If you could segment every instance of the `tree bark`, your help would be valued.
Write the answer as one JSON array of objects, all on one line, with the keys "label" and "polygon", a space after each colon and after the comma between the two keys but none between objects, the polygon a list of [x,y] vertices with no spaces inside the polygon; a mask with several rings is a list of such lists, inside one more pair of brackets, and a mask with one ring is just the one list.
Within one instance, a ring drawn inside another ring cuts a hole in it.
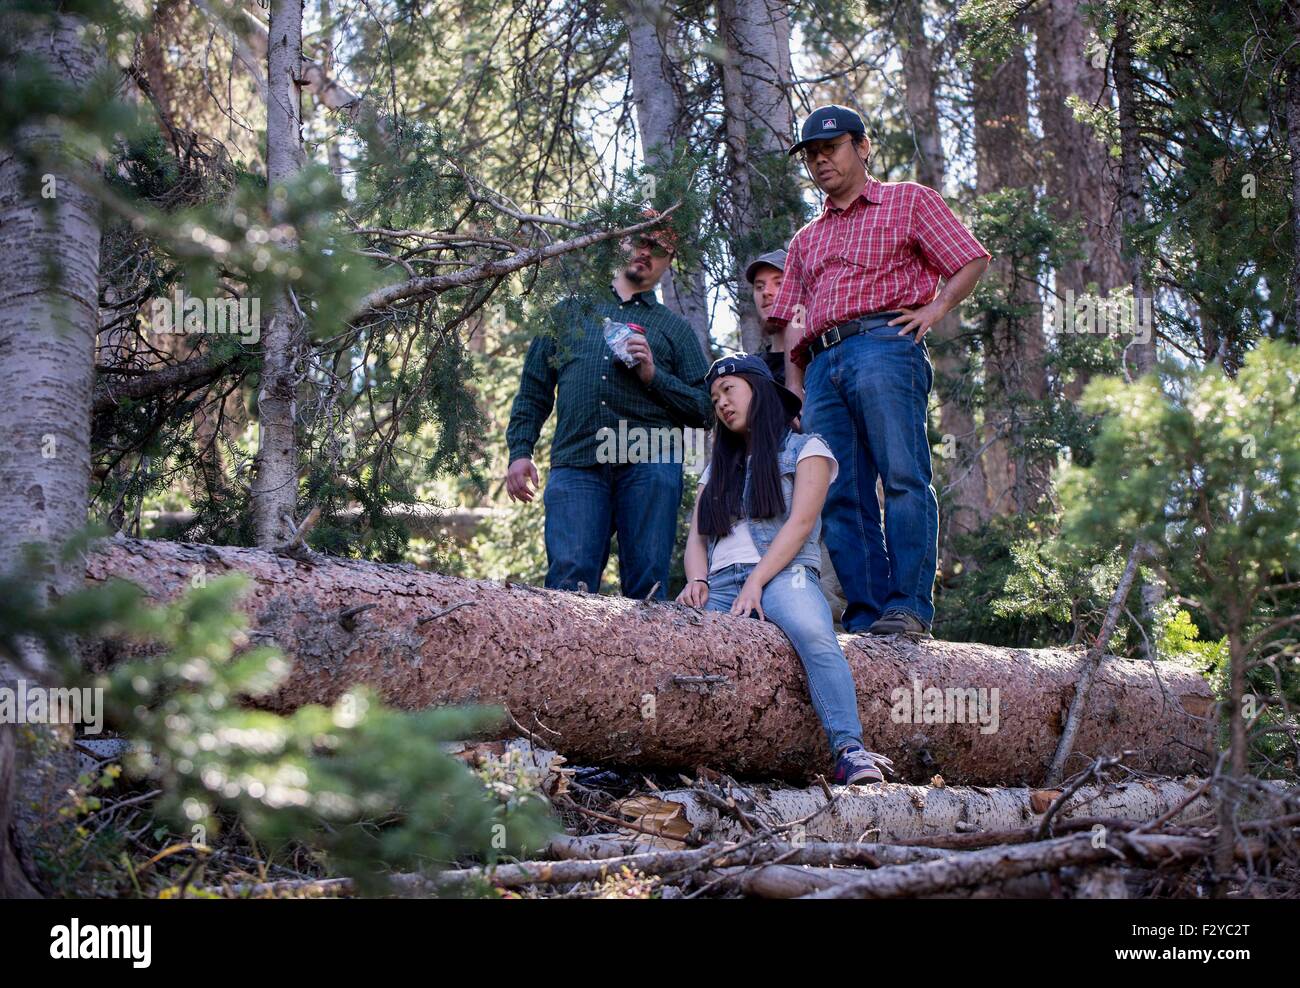
[{"label": "tree bark", "polygon": [[[296,428],[297,359],[301,348],[301,321],[287,280],[277,288],[270,309],[270,320],[262,335],[263,357],[258,396],[258,448],[255,456],[252,498],[257,544],[270,547],[289,541],[296,515],[298,494],[298,446]],[[272,0],[270,11],[267,106],[267,167],[269,211],[273,221],[283,225],[281,244],[292,250],[297,238],[283,221],[285,215],[284,186],[298,174],[303,164],[300,97],[297,84],[302,62],[302,0]]]},{"label": "tree bark", "polygon": [[[999,287],[1001,307],[985,316],[984,336],[986,385],[990,394],[984,417],[988,448],[984,462],[993,513],[1008,515],[1031,512],[1050,491],[1050,461],[1027,445],[1026,405],[1047,398],[1046,349],[1040,301],[1032,272],[1019,271],[1013,258],[994,257],[984,281]],[[1001,65],[976,65],[973,70],[976,144],[977,190],[982,195],[1006,189],[1033,189],[1037,183],[1028,140],[1028,64],[1023,48],[1016,47]]]},{"label": "tree bark", "polygon": [[[1141,154],[1141,137],[1136,104],[1136,85],[1132,65],[1132,38],[1128,12],[1121,6],[1117,10],[1113,62],[1114,83],[1117,95],[1121,151],[1121,185],[1119,202],[1123,233],[1123,252],[1128,282],[1132,287],[1134,304],[1140,306],[1147,293],[1141,255],[1134,242],[1135,233],[1145,223],[1145,169]],[[1155,369],[1156,347],[1153,325],[1152,339],[1147,343],[1133,342],[1126,351],[1125,364],[1137,377]]]},{"label": "tree bark", "polygon": [[[1120,192],[1104,142],[1089,125],[1077,120],[1066,100],[1074,96],[1088,105],[1110,106],[1105,69],[1094,65],[1088,45],[1090,26],[1079,0],[1046,0],[1034,16],[1038,108],[1047,153],[1043,156],[1046,192],[1054,199],[1052,214],[1064,224],[1081,224],[1080,258],[1063,263],[1056,273],[1056,293],[1061,296],[1069,288],[1082,295],[1093,283],[1102,295],[1128,281],[1113,217]],[[1088,380],[1087,372],[1079,372],[1065,390],[1066,396],[1077,400]]]},{"label": "tree bark", "polygon": [[[671,163],[677,143],[688,135],[689,127],[681,101],[681,77],[672,63],[671,37],[672,13],[661,0],[634,0],[623,7],[623,19],[629,36],[629,61],[638,129],[646,162],[652,166],[666,166]],[[675,277],[672,268],[666,271],[660,283],[665,304],[690,324],[706,358],[710,353],[708,297],[702,267],[697,266],[689,275]]]},{"label": "tree bark", "polygon": [[176,9],[179,5],[179,0],[158,0],[149,18],[149,30],[141,37],[140,54],[140,67],[151,93],[151,97],[161,121],[169,133],[173,133],[174,106],[171,92],[172,88],[166,54],[168,44],[173,41],[177,30]]},{"label": "tree bark", "polygon": [[[90,411],[98,314],[100,215],[96,199],[63,174],[57,162],[70,149],[58,123],[30,125],[18,135],[15,148],[0,148],[0,433],[0,508],[7,523],[0,527],[0,571],[14,572],[28,543],[42,543],[49,555],[38,580],[38,599],[45,602],[77,588],[82,579],[82,560],[59,560],[59,550],[86,524],[90,470]],[[7,16],[3,26],[22,37],[16,48],[44,63],[51,75],[74,88],[85,88],[100,65],[101,49],[83,18],[53,11],[41,17]],[[0,724],[0,897],[33,895],[34,891],[20,869],[9,835],[19,805],[15,727]],[[43,148],[45,174],[32,176],[16,151]],[[44,657],[33,647],[25,663],[43,672]],[[0,684],[8,686],[16,671],[0,660]],[[52,259],[58,266],[53,275],[46,266]]]},{"label": "tree bark", "polygon": [[[298,47],[301,59],[299,80],[302,88],[327,109],[341,113],[352,123],[375,122],[384,132],[387,120],[373,102],[349,89],[336,78],[331,65],[301,55],[301,46]],[[250,50],[259,58],[268,59],[270,31],[251,10],[244,7],[242,24],[248,31],[247,38]],[[323,4],[321,12],[322,23],[328,23],[329,14],[328,4]],[[331,30],[327,35],[326,50],[332,47],[328,39],[333,36]]]},{"label": "tree bark", "polygon": [[732,23],[737,16],[737,0],[719,0],[716,4],[720,38],[725,51],[718,65],[722,91],[727,173],[733,231],[733,243],[736,255],[738,305],[737,310],[737,329],[741,350],[748,353],[761,353],[763,336],[753,304],[745,299],[743,272],[746,254],[753,253],[754,223],[746,104],[747,98],[744,84],[742,63]]},{"label": "tree bark", "polygon": [[[810,839],[836,842],[866,840],[903,843],[928,837],[966,831],[1011,831],[1037,825],[1056,793],[1020,788],[972,788],[964,786],[915,786],[888,784],[842,789],[834,806],[806,822],[805,835]],[[1197,788],[1202,780],[1189,777],[1180,779],[1083,786],[1052,819],[1097,818],[1149,822],[1175,808]],[[731,794],[745,814],[772,827],[806,818],[829,802],[820,786],[801,789],[752,787]],[[661,791],[657,798],[683,806],[687,821],[707,840],[741,840],[746,834],[741,824],[689,789]],[[1205,821],[1214,812],[1210,798],[1201,795],[1180,812],[1173,822]]]},{"label": "tree bark", "polygon": [[[785,899],[798,898],[849,884],[862,874],[858,871],[841,867],[816,867],[804,865],[772,864],[759,867],[736,867],[720,870],[709,875],[732,876],[732,886],[743,896],[770,899]],[[994,898],[999,899],[1052,898],[1050,876],[1030,875],[1015,879],[991,883],[974,890],[952,890],[923,898]]]},{"label": "tree bark", "polygon": [[736,253],[735,275],[739,301],[738,326],[742,351],[753,353],[763,350],[764,333],[749,297],[743,271],[754,255],[784,246],[794,232],[795,216],[789,213],[785,186],[793,187],[791,162],[786,152],[794,126],[791,99],[790,23],[783,0],[718,0],[717,11],[720,39],[726,53],[721,68],[732,220],[731,240]]},{"label": "tree bark", "polygon": [[[484,881],[500,888],[519,888],[537,885],[557,885],[600,881],[620,874],[624,869],[644,875],[659,875],[708,869],[716,863],[718,873],[744,869],[732,861],[761,863],[778,857],[802,863],[869,864],[874,860],[885,866],[939,860],[949,856],[942,852],[868,844],[854,845],[807,845],[798,847],[778,843],[733,852],[721,845],[682,850],[666,850],[634,847],[628,854],[610,855],[588,839],[584,846],[598,851],[592,858],[571,857],[573,837],[556,836],[547,850],[561,860],[537,860],[445,871],[437,875],[395,874],[388,876],[396,891],[411,893],[444,892]],[[243,897],[257,897],[281,894],[352,895],[356,884],[349,878],[318,879],[236,884],[210,890]]]},{"label": "tree bark", "polygon": [[[824,733],[812,709],[801,664],[784,634],[772,624],[657,603],[460,579],[403,567],[316,556],[309,565],[262,550],[118,539],[99,544],[87,574],[93,583],[115,575],[137,583],[156,599],[183,593],[196,566],[211,576],[243,571],[254,583],[242,606],[261,642],[277,642],[293,665],[287,681],[262,703],[277,711],[337,700],[352,684],[369,683],[391,704],[406,709],[467,702],[499,703],[573,761],[688,769],[704,763],[737,773],[804,779],[829,770]],[[1084,656],[1077,651],[1008,649],[975,644],[841,636],[855,678],[866,746],[892,757],[903,779],[926,782],[938,771],[952,783],[1001,785],[1036,784],[1047,771]],[[1212,757],[1211,692],[1202,676],[1174,665],[1156,672],[1146,663],[1108,658],[1096,672],[1089,717],[1074,746],[1082,759],[1134,749],[1133,768],[1167,774],[1202,770]],[[967,702],[942,712],[949,723],[929,723],[915,690],[985,689],[985,734]],[[374,603],[348,630],[339,617],[343,609]],[[109,640],[98,647],[99,662],[133,649]],[[534,717],[557,737],[533,725]]]},{"label": "tree bark", "polygon": [[[906,898],[943,893],[958,888],[984,884],[993,881],[1006,881],[1045,871],[1056,871],[1068,866],[1115,860],[1115,848],[1098,842],[1089,834],[1077,835],[1028,845],[992,848],[942,860],[877,870],[853,881],[811,894],[807,898]],[[1132,838],[1141,853],[1154,859],[1191,862],[1204,852],[1209,842],[1205,838],[1147,836]]]},{"label": "tree bark", "polygon": [[[1300,244],[1300,54],[1293,49],[1286,79],[1286,116],[1287,144],[1290,155],[1290,174],[1292,189],[1291,223],[1293,235],[1293,244]],[[1300,334],[1300,248],[1294,251],[1291,272],[1291,313],[1293,334]],[[1300,36],[1300,4],[1292,2],[1287,4],[1288,18],[1293,36]]]},{"label": "tree bark", "polygon": [[[1062,300],[1070,289],[1078,296],[1093,290],[1102,295],[1129,282],[1128,271],[1120,251],[1120,238],[1116,216],[1120,188],[1103,139],[1088,125],[1076,119],[1066,100],[1074,96],[1088,105],[1111,106],[1105,68],[1095,66],[1088,42],[1092,28],[1079,0],[1046,0],[1033,16],[1039,115],[1043,130],[1043,164],[1045,189],[1052,199],[1051,212],[1063,226],[1079,226],[1082,236],[1079,247],[1082,256],[1062,263],[1055,273],[1055,292]],[[1092,374],[1085,368],[1076,368],[1061,389],[1065,397],[1075,402],[1081,396]]]}]

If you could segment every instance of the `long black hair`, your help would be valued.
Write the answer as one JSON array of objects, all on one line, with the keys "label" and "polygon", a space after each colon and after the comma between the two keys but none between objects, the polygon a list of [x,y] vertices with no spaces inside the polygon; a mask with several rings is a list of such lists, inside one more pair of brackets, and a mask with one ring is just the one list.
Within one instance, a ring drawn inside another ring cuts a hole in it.
[{"label": "long black hair", "polygon": [[[747,448],[745,437],[717,421],[714,430],[708,482],[699,495],[699,532],[706,536],[725,537],[739,517],[764,518],[778,516],[785,508],[779,469],[779,451],[793,420],[770,378],[748,373],[737,373],[753,390],[747,416],[749,443]],[[741,509],[747,451],[752,457],[748,511]]]}]

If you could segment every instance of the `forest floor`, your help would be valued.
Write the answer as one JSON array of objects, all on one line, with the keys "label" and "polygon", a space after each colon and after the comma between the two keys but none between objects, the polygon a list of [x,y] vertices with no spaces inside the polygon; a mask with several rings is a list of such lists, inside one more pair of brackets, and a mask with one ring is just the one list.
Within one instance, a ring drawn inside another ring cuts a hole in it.
[{"label": "forest floor", "polygon": [[[1088,780],[1113,789],[1126,772],[1118,759],[1107,759],[1060,789],[1031,793],[1036,817],[1030,826],[994,831],[960,824],[949,832],[894,839],[879,831],[837,841],[826,822],[845,802],[912,786],[831,787],[822,780],[810,791],[816,810],[780,821],[754,803],[755,792],[794,792],[783,786],[741,782],[703,766],[691,776],[567,764],[563,758],[518,739],[443,746],[486,779],[507,762],[525,761],[530,784],[546,796],[562,829],[541,854],[486,866],[475,860],[449,861],[423,874],[393,874],[386,894],[398,896],[478,896],[516,898],[872,897],[1019,898],[1300,898],[1300,815],[1279,810],[1239,826],[1231,872],[1216,882],[1217,832],[1209,812],[1189,822],[1178,814],[1204,795],[1204,787],[1189,790],[1187,799],[1154,819],[1130,820],[1061,813]],[[35,852],[45,894],[60,897],[235,898],[342,897],[364,894],[307,843],[292,843],[273,849],[254,839],[238,819],[223,819],[219,834],[203,844],[174,830],[154,814],[159,791],[126,779],[113,759],[82,758],[84,773]],[[681,805],[666,797],[684,792],[716,812],[716,826],[693,824]],[[376,820],[356,825],[380,828],[393,821]]]}]

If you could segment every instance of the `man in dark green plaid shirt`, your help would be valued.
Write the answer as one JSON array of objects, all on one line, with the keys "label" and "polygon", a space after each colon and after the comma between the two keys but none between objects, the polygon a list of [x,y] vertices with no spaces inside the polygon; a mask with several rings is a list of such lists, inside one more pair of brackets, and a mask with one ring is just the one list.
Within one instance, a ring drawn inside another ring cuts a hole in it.
[{"label": "man in dark green plaid shirt", "polygon": [[[602,440],[609,435],[656,436],[648,430],[681,430],[684,439],[673,448],[685,450],[684,430],[707,427],[712,417],[711,400],[704,383],[709,364],[689,324],[658,302],[652,291],[670,265],[675,242],[668,231],[650,231],[629,245],[629,260],[608,290],[562,301],[553,314],[557,332],[537,335],[529,347],[506,434],[510,461],[506,482],[510,498],[530,503],[539,480],[531,455],[545,420],[555,405],[557,418],[548,482],[543,496],[549,588],[598,592],[614,532],[618,533],[620,582],[624,596],[666,599],[669,570],[683,488],[683,464],[678,456],[671,462],[628,462],[641,457],[621,449],[612,459],[601,452]],[[637,365],[628,368],[604,341],[604,318],[645,328],[627,343]]]}]

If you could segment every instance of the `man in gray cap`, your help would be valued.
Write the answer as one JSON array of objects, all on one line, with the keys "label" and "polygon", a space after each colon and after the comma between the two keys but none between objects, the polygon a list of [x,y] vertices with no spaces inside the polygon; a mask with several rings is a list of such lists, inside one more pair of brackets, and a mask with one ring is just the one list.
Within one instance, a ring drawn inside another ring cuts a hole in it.
[{"label": "man in gray cap", "polygon": [[[770,349],[759,354],[772,372],[777,382],[784,386],[785,376],[785,338],[788,327],[772,328],[767,320],[780,290],[787,256],[786,250],[782,248],[764,253],[750,262],[745,271],[745,277],[751,287],[754,304],[761,324],[770,337]],[[796,333],[801,327],[795,327]]]}]

